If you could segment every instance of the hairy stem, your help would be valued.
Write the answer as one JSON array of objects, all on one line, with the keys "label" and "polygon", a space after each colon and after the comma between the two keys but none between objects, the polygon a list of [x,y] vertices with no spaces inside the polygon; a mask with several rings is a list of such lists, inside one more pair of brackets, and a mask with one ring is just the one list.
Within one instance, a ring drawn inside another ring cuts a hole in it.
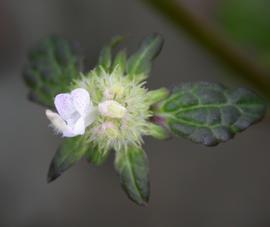
[{"label": "hairy stem", "polygon": [[269,72],[256,64],[239,50],[223,39],[221,35],[210,27],[206,22],[202,22],[201,18],[196,17],[193,13],[180,3],[180,1],[174,0],[141,0],[154,8],[162,14],[172,23],[179,29],[184,30],[189,34],[192,39],[196,41],[207,49],[214,54],[217,58],[236,72],[237,73],[232,75],[241,79],[259,91],[266,97],[270,100],[270,76]]}]

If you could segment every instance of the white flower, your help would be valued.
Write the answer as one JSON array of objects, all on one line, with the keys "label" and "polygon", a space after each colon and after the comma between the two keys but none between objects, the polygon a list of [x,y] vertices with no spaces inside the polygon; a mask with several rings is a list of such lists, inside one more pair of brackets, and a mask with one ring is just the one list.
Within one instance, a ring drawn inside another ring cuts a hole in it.
[{"label": "white flower", "polygon": [[55,129],[59,132],[65,137],[73,137],[79,135],[84,135],[86,127],[93,123],[96,117],[96,112],[90,99],[90,96],[87,90],[80,88],[73,90],[70,94],[66,93],[58,94],[55,98],[54,102],[56,109],[58,113],[53,112],[50,110],[46,110],[46,115],[51,122]]},{"label": "white flower", "polygon": [[99,103],[98,108],[100,113],[104,116],[114,118],[124,118],[122,117],[126,114],[127,110],[126,108],[117,102],[113,100],[108,100],[101,103]]}]

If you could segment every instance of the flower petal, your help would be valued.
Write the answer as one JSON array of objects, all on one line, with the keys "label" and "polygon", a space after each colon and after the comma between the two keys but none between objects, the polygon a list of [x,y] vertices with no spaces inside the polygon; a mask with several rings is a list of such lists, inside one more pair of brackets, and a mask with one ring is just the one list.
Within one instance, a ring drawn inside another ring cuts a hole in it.
[{"label": "flower petal", "polygon": [[59,114],[64,120],[68,120],[68,119],[72,118],[72,116],[76,110],[73,103],[71,94],[63,93],[62,94],[58,94],[55,98],[54,102],[55,104],[55,106]]},{"label": "flower petal", "polygon": [[83,135],[85,132],[85,124],[83,118],[82,118],[78,119],[78,120],[72,129],[73,134],[76,135]]},{"label": "flower petal", "polygon": [[82,116],[86,116],[89,112],[92,106],[92,104],[90,100],[90,96],[87,90],[86,90],[82,88],[79,88],[72,91],[71,94],[73,100],[73,104],[75,108],[81,115]]},{"label": "flower petal", "polygon": [[65,120],[68,126],[70,126],[72,129],[76,123],[81,117],[81,116],[77,111],[72,114],[72,115],[69,119]]},{"label": "flower petal", "polygon": [[97,116],[98,112],[96,108],[93,108],[84,118],[85,127],[87,127],[92,124],[95,120]]},{"label": "flower petal", "polygon": [[63,133],[67,131],[70,131],[70,127],[68,127],[68,126],[64,120],[56,113],[50,110],[46,110],[46,115],[47,117],[51,122],[55,129],[59,132]]},{"label": "flower petal", "polygon": [[75,134],[70,130],[67,131],[64,131],[63,133],[63,137],[74,137],[78,135]]}]

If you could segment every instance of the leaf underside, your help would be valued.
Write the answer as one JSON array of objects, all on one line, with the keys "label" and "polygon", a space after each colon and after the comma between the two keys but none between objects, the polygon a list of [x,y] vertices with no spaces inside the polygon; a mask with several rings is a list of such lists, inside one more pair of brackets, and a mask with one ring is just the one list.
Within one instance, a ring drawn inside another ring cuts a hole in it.
[{"label": "leaf underside", "polygon": [[218,144],[221,142],[225,142],[234,137],[235,134],[240,132],[262,119],[266,112],[266,105],[264,101],[254,93],[244,88],[230,89],[218,84],[203,82],[197,83],[187,83],[175,89],[172,93],[169,98],[162,103],[157,114],[159,114],[165,119],[166,125],[175,135],[184,137],[189,139],[196,143],[200,143],[210,147]]},{"label": "leaf underside", "polygon": [[78,49],[78,45],[70,43],[63,39],[56,37],[49,37],[49,38],[42,40],[39,45],[31,51],[28,58],[28,62],[25,66],[23,72],[23,77],[30,91],[29,94],[29,98],[30,100],[39,104],[52,107],[54,98],[58,93],[67,92],[70,84],[74,78],[79,77],[79,74],[82,69],[82,59],[79,53]]},{"label": "leaf underside", "polygon": [[149,200],[150,190],[149,176],[149,172],[148,161],[145,152],[140,148],[132,147],[125,151],[120,151],[116,152],[115,164],[115,168],[117,172],[120,177],[120,181],[122,186],[124,190],[127,194],[129,198],[139,205],[146,205]]}]

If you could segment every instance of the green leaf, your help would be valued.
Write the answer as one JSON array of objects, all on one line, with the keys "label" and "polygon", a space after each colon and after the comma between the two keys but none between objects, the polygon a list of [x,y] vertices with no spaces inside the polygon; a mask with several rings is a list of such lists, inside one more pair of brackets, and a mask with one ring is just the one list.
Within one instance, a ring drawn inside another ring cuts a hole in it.
[{"label": "green leaf", "polygon": [[75,138],[70,138],[65,140],[59,148],[53,158],[50,165],[47,178],[48,183],[52,182],[53,181],[60,176],[65,171],[74,165],[77,161],[81,159],[85,152],[85,148],[86,147],[82,146],[81,139],[81,137],[73,137]]},{"label": "green leaf", "polygon": [[117,151],[115,161],[115,168],[120,177],[121,184],[123,188],[127,194],[129,198],[139,205],[146,205],[149,199],[150,189],[149,176],[149,172],[148,161],[145,152],[141,148],[131,147],[126,150]]},{"label": "green leaf", "polygon": [[217,145],[221,142],[225,142],[233,137],[237,133],[242,131],[262,119],[266,112],[266,104],[262,99],[252,92],[244,88],[230,89],[218,84],[203,82],[197,83],[189,83],[181,86],[173,91],[169,98],[162,102],[156,114],[163,118],[164,124],[176,135],[190,139],[194,142],[203,144],[209,146]]},{"label": "green leaf", "polygon": [[79,72],[82,70],[81,57],[78,52],[78,47],[63,39],[56,37],[49,37],[49,38],[42,40],[39,45],[31,51],[28,58],[28,62],[24,68],[23,72],[23,76],[26,83],[30,90],[29,97],[30,100],[43,105],[48,106],[53,106],[53,102],[54,98],[58,93],[67,92],[69,86],[73,79],[77,78],[79,76]]},{"label": "green leaf", "polygon": [[127,74],[132,78],[142,74],[147,75],[150,73],[152,65],[153,60],[159,55],[163,46],[164,41],[160,34],[154,34],[145,38],[141,44],[137,52],[132,55],[128,60],[127,65]]},{"label": "green leaf", "polygon": [[103,150],[96,147],[92,147],[90,146],[87,151],[85,155],[86,158],[90,163],[94,165],[99,166],[105,162],[107,160],[110,153],[109,150]]},{"label": "green leaf", "polygon": [[110,73],[112,69],[111,70],[112,60],[112,49],[116,47],[118,44],[122,42],[123,38],[124,37],[118,36],[117,36],[113,38],[112,39],[109,44],[104,46],[101,51],[99,56],[98,65],[103,67],[104,70]]}]

